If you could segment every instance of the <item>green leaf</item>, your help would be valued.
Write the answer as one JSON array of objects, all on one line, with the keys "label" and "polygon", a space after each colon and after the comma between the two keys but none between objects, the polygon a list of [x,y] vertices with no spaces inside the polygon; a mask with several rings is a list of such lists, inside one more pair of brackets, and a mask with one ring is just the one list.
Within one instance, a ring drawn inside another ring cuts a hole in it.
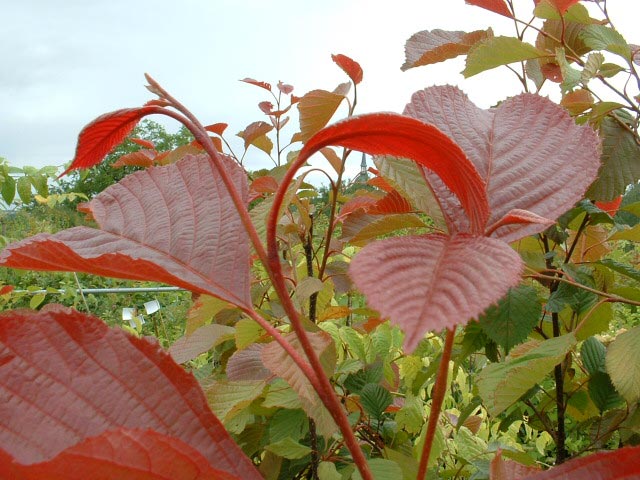
[{"label": "green leaf", "polygon": [[601,413],[616,407],[622,402],[622,399],[613,386],[610,376],[606,372],[598,371],[590,376],[588,387],[589,395],[595,405]]},{"label": "green leaf", "polygon": [[560,363],[576,343],[576,337],[572,333],[540,342],[531,343],[536,345],[518,357],[508,357],[504,362],[490,364],[479,373],[477,384],[482,398],[489,413],[494,416],[499,414],[516,401],[532,387],[543,380],[550,372],[556,364]]},{"label": "green leaf", "polygon": [[412,480],[416,479],[419,467],[418,463],[416,459],[399,451],[386,447],[385,446],[384,453],[386,458],[398,464],[402,470],[403,473],[402,480]]},{"label": "green leaf", "polygon": [[[580,4],[577,4],[570,7],[564,15],[565,22],[572,22],[585,24],[589,24],[593,23],[593,19],[590,18],[587,8]],[[550,2],[543,0],[538,3],[534,10],[534,14],[537,18],[555,20],[560,20],[561,17],[557,7],[551,4]]]},{"label": "green leaf", "polygon": [[265,449],[279,456],[289,459],[300,459],[310,454],[312,450],[308,447],[301,444],[290,438],[284,438],[284,439],[266,446]]},{"label": "green leaf", "polygon": [[362,370],[353,374],[348,375],[344,382],[344,386],[351,392],[359,394],[367,384],[375,384],[380,383],[383,377],[383,367],[382,362],[376,362],[376,363],[368,365]]},{"label": "green leaf", "polygon": [[581,31],[581,37],[585,44],[594,50],[604,50],[621,56],[630,62],[631,58],[631,49],[622,35],[615,29],[602,25],[588,25]]},{"label": "green leaf", "polygon": [[484,455],[488,455],[492,457],[492,453],[488,452],[487,443],[479,437],[474,435],[467,427],[462,426],[458,431],[455,440],[459,456],[467,462],[472,463]]},{"label": "green leaf", "polygon": [[265,381],[238,381],[234,382],[228,381],[217,381],[204,387],[205,392],[209,405],[218,418],[223,421],[229,414],[237,412],[247,406],[262,393],[265,385]]},{"label": "green leaf", "polygon": [[571,91],[580,84],[582,75],[580,71],[570,66],[570,65],[566,58],[564,48],[556,48],[556,60],[560,68],[562,76],[561,91],[566,92]]},{"label": "green leaf", "polygon": [[[369,468],[370,467],[374,480],[397,480],[402,478],[402,470],[398,464],[390,460],[378,458],[368,459]],[[352,477],[352,480],[362,480],[362,478],[356,469]]]},{"label": "green leaf", "polygon": [[423,405],[422,400],[418,397],[413,395],[409,392],[405,398],[404,406],[395,414],[395,420],[399,429],[403,429],[412,434],[417,434],[421,429],[424,423],[423,412]]},{"label": "green leaf", "polygon": [[32,309],[37,309],[44,301],[46,297],[46,293],[40,293],[32,296],[29,303],[29,307]]},{"label": "green leaf", "polygon": [[[561,282],[556,291],[551,294],[547,303],[546,310],[553,313],[559,313],[567,306],[571,307],[576,313],[581,314],[587,311],[597,303],[598,299],[597,295],[585,290],[567,283]],[[573,277],[576,282],[591,288],[595,288],[595,282],[584,267],[574,271],[568,271],[569,275]],[[568,270],[570,265],[563,267]]]},{"label": "green leaf", "polygon": [[606,302],[598,305],[592,310],[585,311],[579,316],[579,320],[588,315],[585,321],[580,323],[580,328],[575,330],[574,332],[578,341],[580,341],[597,334],[607,331],[611,322],[614,317],[614,311],[612,303]]},{"label": "green leaf", "polygon": [[235,326],[236,329],[235,334],[236,346],[238,350],[243,349],[255,342],[263,335],[266,333],[259,324],[250,319],[243,318],[238,321]]},{"label": "green leaf", "polygon": [[510,289],[506,296],[501,299],[496,306],[490,307],[478,320],[484,332],[508,353],[512,347],[525,340],[539,321],[542,311],[536,290],[531,287],[522,285]]},{"label": "green leaf", "polygon": [[603,54],[599,52],[595,52],[589,54],[581,75],[581,83],[585,85],[600,72],[600,70],[605,60],[605,58]]},{"label": "green leaf", "polygon": [[545,52],[529,44],[512,37],[499,36],[483,40],[472,47],[467,56],[466,63],[466,67],[462,73],[467,78],[482,72],[488,70],[504,65],[536,58],[547,56]]},{"label": "green leaf", "polygon": [[287,438],[298,441],[304,437],[308,431],[308,418],[302,409],[291,410],[285,409],[280,409],[271,418],[268,424],[270,442],[275,443]]},{"label": "green leaf", "polygon": [[3,199],[7,205],[10,205],[13,201],[15,197],[16,189],[16,181],[10,176],[8,175],[4,177],[1,189],[1,194]]},{"label": "green leaf", "polygon": [[303,407],[300,398],[287,382],[281,379],[276,379],[269,385],[269,389],[261,406],[268,408],[279,407],[286,409],[297,409]]},{"label": "green leaf", "polygon": [[602,265],[614,271],[630,278],[637,281],[640,281],[640,270],[636,269],[630,265],[621,263],[611,259],[603,259],[595,263]]},{"label": "green leaf", "polygon": [[365,412],[373,418],[377,420],[381,419],[386,408],[392,404],[393,399],[389,391],[380,385],[379,384],[369,383],[360,391],[360,402]]},{"label": "green leaf", "polygon": [[31,182],[29,178],[25,176],[18,178],[17,183],[17,191],[21,201],[26,204],[31,201],[31,196],[32,192],[31,187]]},{"label": "green leaf", "polygon": [[594,337],[590,337],[584,341],[580,349],[580,353],[584,366],[591,376],[597,372],[606,372],[605,362],[606,348],[601,342]]},{"label": "green leaf", "polygon": [[335,464],[327,461],[322,461],[318,466],[318,476],[319,480],[342,480],[342,475],[336,470]]},{"label": "green leaf", "polygon": [[615,120],[608,117],[603,119],[600,128],[600,136],[602,140],[602,154],[601,158],[602,164],[598,173],[598,178],[589,188],[585,196],[593,200],[609,201],[624,193],[628,185],[636,182],[640,177],[640,163],[638,159],[640,155],[640,147],[636,142],[635,136]]},{"label": "green leaf", "polygon": [[640,326],[637,326],[617,336],[615,340],[609,345],[606,358],[606,368],[617,391],[630,403],[635,402],[640,398]]}]

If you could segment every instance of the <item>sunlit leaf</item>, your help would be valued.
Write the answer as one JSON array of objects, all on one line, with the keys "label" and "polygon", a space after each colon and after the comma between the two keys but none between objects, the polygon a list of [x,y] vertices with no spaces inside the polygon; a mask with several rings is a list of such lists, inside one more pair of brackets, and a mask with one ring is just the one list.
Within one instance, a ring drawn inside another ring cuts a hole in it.
[{"label": "sunlit leaf", "polygon": [[585,44],[594,50],[604,50],[621,56],[627,60],[631,60],[631,48],[622,35],[615,29],[602,25],[589,25],[581,32],[581,37]]},{"label": "sunlit leaf", "polygon": [[208,408],[206,400],[195,379],[184,371],[156,342],[129,336],[119,329],[110,329],[101,320],[58,306],[48,306],[40,312],[26,311],[6,312],[0,315],[0,383],[3,387],[3,414],[0,418],[0,448],[13,456],[16,462],[27,465],[52,459],[61,452],[85,440],[119,428],[153,430],[163,435],[177,438],[199,452],[211,465],[243,478],[260,478],[250,460],[243,454]]},{"label": "sunlit leaf", "polygon": [[507,293],[508,289],[518,283],[522,266],[519,255],[503,242],[495,239],[465,235],[449,236],[434,234],[386,239],[368,245],[351,261],[350,274],[359,288],[367,297],[368,304],[403,329],[405,333],[404,347],[408,351],[412,351],[427,331],[453,327],[477,317],[488,307]]},{"label": "sunlit leaf", "polygon": [[401,69],[405,71],[411,68],[441,62],[467,53],[474,44],[483,39],[492,37],[493,33],[491,29],[475,31],[469,33],[461,31],[447,31],[436,29],[431,31],[427,30],[416,33],[409,38],[405,45],[405,62]]},{"label": "sunlit leaf", "polygon": [[363,72],[361,67],[358,62],[354,61],[349,57],[345,55],[341,54],[332,54],[332,60],[347,74],[354,84],[359,84],[362,80],[363,76]]},{"label": "sunlit leaf", "polygon": [[344,99],[344,96],[323,90],[313,90],[304,95],[298,103],[298,107],[300,119],[300,136],[296,139],[304,142],[310,138],[321,129],[326,126],[333,116]]},{"label": "sunlit leaf", "polygon": [[255,145],[256,141],[272,130],[273,130],[273,126],[265,122],[261,121],[256,121],[247,126],[243,131],[238,133],[238,136],[244,140],[244,148],[247,149],[251,145]]},{"label": "sunlit leaf", "polygon": [[[159,281],[218,297],[238,306],[251,305],[249,290],[249,242],[237,212],[216,169],[206,155],[195,157],[188,157],[173,165],[152,168],[132,174],[95,197],[86,207],[92,214],[101,229],[77,227],[54,234],[41,234],[6,247],[0,256],[0,264],[10,267],[37,270],[79,271],[121,278]],[[242,196],[246,199],[247,185],[245,173],[234,162],[225,159],[225,166]]]},{"label": "sunlit leaf", "polygon": [[147,107],[124,109],[102,115],[86,126],[79,135],[75,155],[72,162],[62,175],[72,170],[88,168],[100,163],[113,147],[121,143],[143,117],[158,111],[158,107],[146,106]]},{"label": "sunlit leaf", "polygon": [[[430,87],[415,93],[404,111],[408,115],[434,125],[458,144],[473,163],[486,184],[486,191],[491,211],[488,226],[496,225],[511,211],[526,210],[538,216],[554,220],[583,198],[584,191],[593,180],[599,167],[599,138],[589,126],[578,127],[566,111],[546,98],[534,95],[524,94],[505,100],[496,109],[483,110],[475,106],[462,91],[454,87]],[[434,175],[425,171],[453,231],[468,231],[469,227],[465,218],[459,215],[460,204]],[[509,242],[544,230],[546,226],[538,221],[528,224],[517,223],[501,227],[492,234]]]},{"label": "sunlit leaf", "polygon": [[394,114],[368,114],[349,118],[325,128],[308,141],[299,156],[298,161],[303,161],[321,148],[332,145],[342,146],[374,155],[388,155],[407,158],[435,172],[449,189],[457,196],[472,225],[472,231],[479,232],[483,230],[488,216],[488,209],[484,184],[475,168],[457,144],[436,127],[408,117]]},{"label": "sunlit leaf", "polygon": [[544,57],[548,54],[532,45],[512,37],[499,36],[485,39],[473,45],[467,55],[466,66],[462,73],[467,78],[482,72],[488,70],[501,66],[536,58]]},{"label": "sunlit leaf", "polygon": [[204,389],[208,402],[216,416],[224,421],[229,415],[237,412],[247,406],[260,395],[261,395],[265,386],[264,380],[250,381],[251,380],[239,381],[219,380],[206,385]]},{"label": "sunlit leaf", "polygon": [[464,0],[468,4],[478,6],[480,7],[510,18],[514,18],[512,14],[504,0]]}]

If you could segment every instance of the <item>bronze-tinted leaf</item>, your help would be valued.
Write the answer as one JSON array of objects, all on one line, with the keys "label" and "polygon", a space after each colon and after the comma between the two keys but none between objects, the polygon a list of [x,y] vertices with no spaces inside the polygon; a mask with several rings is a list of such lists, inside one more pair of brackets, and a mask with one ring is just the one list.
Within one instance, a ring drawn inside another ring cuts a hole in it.
[{"label": "bronze-tinted leaf", "polygon": [[404,71],[419,66],[427,65],[444,61],[467,53],[474,44],[483,39],[493,36],[492,30],[476,31],[468,33],[461,31],[447,31],[436,29],[431,31],[427,30],[416,33],[409,38],[405,45],[405,64],[400,68]]}]

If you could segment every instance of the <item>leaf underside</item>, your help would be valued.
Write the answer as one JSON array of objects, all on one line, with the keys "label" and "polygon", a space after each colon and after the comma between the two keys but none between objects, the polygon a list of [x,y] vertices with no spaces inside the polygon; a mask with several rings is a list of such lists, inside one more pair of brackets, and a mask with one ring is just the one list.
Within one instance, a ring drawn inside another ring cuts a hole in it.
[{"label": "leaf underside", "polygon": [[[91,212],[101,229],[77,227],[54,234],[41,234],[8,246],[0,255],[0,266],[33,270],[78,271],[106,276],[139,280],[152,280],[182,287],[192,291],[212,295],[242,307],[251,306],[249,290],[249,240],[233,203],[215,167],[205,155],[186,157],[176,164],[153,168],[132,174],[95,197],[85,208]],[[238,166],[225,158],[225,165],[243,199],[247,198],[247,183],[245,174]]]},{"label": "leaf underside", "polygon": [[0,403],[2,407],[0,418],[0,448],[12,456],[17,463],[27,465],[52,459],[64,450],[110,430],[127,429],[149,429],[169,437],[175,437],[199,452],[211,465],[242,478],[260,478],[252,464],[228,435],[222,425],[210,411],[203,393],[194,377],[188,374],[155,342],[130,336],[120,330],[110,329],[99,319],[56,305],[37,312],[25,310],[0,314]]},{"label": "leaf underside", "polygon": [[451,236],[433,234],[385,239],[366,246],[353,259],[349,272],[357,286],[367,297],[369,305],[401,327],[406,334],[404,344],[406,351],[412,351],[427,331],[454,327],[475,318],[504,295],[510,287],[518,283],[523,265],[517,253],[502,241],[485,237],[478,237],[462,234]]},{"label": "leaf underside", "polygon": [[[512,211],[524,210],[544,218],[554,220],[582,198],[586,189],[596,176],[599,166],[599,141],[596,133],[587,126],[577,126],[567,113],[548,99],[526,93],[508,99],[495,109],[483,110],[475,106],[462,91],[454,86],[430,87],[414,94],[404,113],[410,116],[432,124],[456,142],[475,166],[486,185],[486,193],[490,209],[489,226],[497,224]],[[451,232],[469,232],[468,220],[460,212],[460,202],[432,172],[424,171],[439,200]],[[533,223],[519,223],[500,227],[492,235],[509,242],[543,231],[547,225],[532,217]],[[518,221],[527,220],[520,214]]]}]

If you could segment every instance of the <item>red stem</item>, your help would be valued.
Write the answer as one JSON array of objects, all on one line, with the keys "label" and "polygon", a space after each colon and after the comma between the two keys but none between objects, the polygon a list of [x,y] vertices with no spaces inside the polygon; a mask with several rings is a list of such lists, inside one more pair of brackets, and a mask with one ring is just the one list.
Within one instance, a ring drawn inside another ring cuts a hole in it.
[{"label": "red stem", "polygon": [[431,408],[428,422],[426,435],[417,476],[417,480],[422,480],[426,478],[428,463],[443,402],[445,396],[449,365],[455,336],[455,327],[452,329],[447,329],[446,337],[435,385],[434,384]]},{"label": "red stem", "polygon": [[[187,122],[174,112],[165,109],[161,112],[178,120],[187,126],[215,164],[239,214],[258,256],[266,267],[270,278],[286,312],[293,328],[310,363],[311,369],[293,349],[293,359],[307,377],[343,434],[345,442],[351,453],[363,480],[374,480],[371,472],[346,415],[328,379],[303,327],[300,317],[289,296],[286,286],[278,255],[276,239],[276,227],[280,209],[288,185],[299,168],[304,162],[297,161],[291,166],[274,198],[274,203],[267,227],[267,242],[270,247],[268,256],[264,248],[249,216],[247,208],[222,164],[222,160],[213,143],[203,126],[189,110],[165,91],[156,81],[147,75],[147,80],[163,97],[188,118]],[[287,343],[279,334],[275,337],[284,348]],[[263,326],[269,322],[258,322]],[[257,313],[253,319],[260,318]]]}]

